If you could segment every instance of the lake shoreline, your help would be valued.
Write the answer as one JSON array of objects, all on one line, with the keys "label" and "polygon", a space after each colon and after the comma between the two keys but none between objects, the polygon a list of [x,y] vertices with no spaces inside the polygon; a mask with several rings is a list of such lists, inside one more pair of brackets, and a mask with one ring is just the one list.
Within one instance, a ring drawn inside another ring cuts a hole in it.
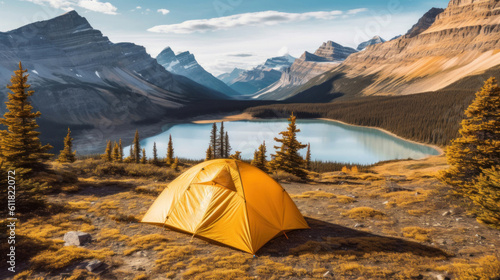
[{"label": "lake shoreline", "polygon": [[[442,156],[444,153],[444,149],[436,145],[418,142],[413,140],[402,137],[394,133],[382,128],[371,126],[367,126],[352,124],[337,120],[333,119],[325,118],[314,118],[314,119],[332,122],[336,122],[345,125],[360,127],[367,128],[376,129],[387,134],[399,139],[415,144],[422,145],[435,149],[439,154],[438,156]],[[216,117],[212,119],[203,119],[199,120],[191,121],[191,123],[202,124],[218,122],[240,121],[243,120],[255,120],[262,119],[255,117],[248,113],[240,113],[242,114],[230,115],[222,115],[218,118]],[[431,155],[421,159],[425,159],[434,155]],[[271,119],[266,119],[262,118],[264,120],[273,120]]]}]

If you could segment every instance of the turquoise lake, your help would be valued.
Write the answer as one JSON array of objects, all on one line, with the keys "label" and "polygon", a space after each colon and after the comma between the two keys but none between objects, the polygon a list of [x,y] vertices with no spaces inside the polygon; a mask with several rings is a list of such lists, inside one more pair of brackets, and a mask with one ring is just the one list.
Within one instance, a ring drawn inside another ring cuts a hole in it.
[{"label": "turquoise lake", "polygon": [[[302,131],[297,134],[297,139],[304,144],[311,143],[312,160],[317,160],[359,164],[371,164],[381,161],[397,159],[419,159],[431,155],[439,155],[438,151],[431,147],[403,140],[376,129],[347,125],[336,122],[317,120],[298,120],[297,127]],[[175,155],[180,158],[203,159],[209,144],[209,140],[212,124],[205,124],[185,123],[166,126],[166,130],[158,135],[144,139],[140,142],[141,146],[146,149],[147,158],[152,157],[153,143],[156,142],[159,157],[165,157],[169,135],[172,135]],[[288,126],[288,121],[284,119],[273,120],[260,120],[225,122],[224,126],[229,135],[230,143],[233,152],[237,150],[242,152],[243,159],[253,159],[254,150],[265,140],[268,151],[268,159],[270,159],[270,153],[274,153],[275,137]],[[130,147],[124,147],[124,151],[127,155]],[[305,155],[306,149],[302,149],[301,154]]]}]

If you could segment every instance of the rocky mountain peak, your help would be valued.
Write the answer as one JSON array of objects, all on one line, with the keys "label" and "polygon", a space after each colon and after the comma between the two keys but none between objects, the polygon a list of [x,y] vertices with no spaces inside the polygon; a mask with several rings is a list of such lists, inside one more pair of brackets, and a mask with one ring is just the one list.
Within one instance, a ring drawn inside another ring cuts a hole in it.
[{"label": "rocky mountain peak", "polygon": [[431,8],[430,10],[423,15],[413,27],[409,30],[408,31],[405,36],[409,38],[415,37],[416,36],[427,30],[435,21],[438,15],[442,13],[445,9],[437,8]]},{"label": "rocky mountain peak", "polygon": [[[351,48],[343,46],[339,44],[332,41],[327,41],[320,46],[313,55],[323,58],[327,61],[334,61],[343,60],[347,58],[351,54],[357,52],[357,51]],[[318,61],[317,59],[309,55],[309,53],[304,53],[305,58],[314,59],[311,61]]]},{"label": "rocky mountain peak", "polygon": [[173,51],[170,47],[167,47],[163,49],[157,57],[159,58],[162,57],[175,57],[175,53]]},{"label": "rocky mountain peak", "polygon": [[379,35],[375,36],[369,40],[361,43],[361,44],[358,45],[357,50],[359,51],[363,50],[368,47],[368,46],[377,44],[385,42],[385,40],[379,36],[377,36]]},{"label": "rocky mountain peak", "polygon": [[75,32],[89,30],[94,30],[90,24],[85,17],[80,16],[77,12],[73,10],[54,18],[48,20],[36,22],[19,28],[21,32],[28,31],[32,33],[36,30],[36,33],[45,33],[49,31],[52,33],[72,31]]},{"label": "rocky mountain peak", "polygon": [[276,70],[281,71],[291,66],[292,64],[295,60],[296,59],[288,54],[285,54],[287,55],[275,57],[267,59],[263,66],[261,67],[266,68],[268,68]]}]

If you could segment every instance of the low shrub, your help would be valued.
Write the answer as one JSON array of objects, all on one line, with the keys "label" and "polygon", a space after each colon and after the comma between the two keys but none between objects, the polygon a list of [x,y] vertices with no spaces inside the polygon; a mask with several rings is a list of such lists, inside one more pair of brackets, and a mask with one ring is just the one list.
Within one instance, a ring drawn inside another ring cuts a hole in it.
[{"label": "low shrub", "polygon": [[351,209],[348,211],[341,214],[352,219],[361,220],[363,220],[369,218],[374,218],[381,219],[385,217],[386,215],[382,212],[369,207],[359,207]]},{"label": "low shrub", "polygon": [[270,175],[275,181],[282,182],[298,182],[303,181],[302,179],[297,176],[287,172],[279,170],[274,172]]}]

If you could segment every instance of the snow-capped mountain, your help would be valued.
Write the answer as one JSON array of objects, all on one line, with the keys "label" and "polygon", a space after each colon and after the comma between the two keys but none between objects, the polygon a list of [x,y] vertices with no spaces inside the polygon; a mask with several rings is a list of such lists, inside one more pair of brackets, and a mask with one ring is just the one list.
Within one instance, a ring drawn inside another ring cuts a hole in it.
[{"label": "snow-capped mountain", "polygon": [[186,77],[200,84],[230,96],[238,95],[238,93],[208,72],[197,62],[193,54],[188,51],[182,52],[176,55],[170,47],[166,47],[156,58],[159,64],[160,64],[168,71],[172,73]]}]

